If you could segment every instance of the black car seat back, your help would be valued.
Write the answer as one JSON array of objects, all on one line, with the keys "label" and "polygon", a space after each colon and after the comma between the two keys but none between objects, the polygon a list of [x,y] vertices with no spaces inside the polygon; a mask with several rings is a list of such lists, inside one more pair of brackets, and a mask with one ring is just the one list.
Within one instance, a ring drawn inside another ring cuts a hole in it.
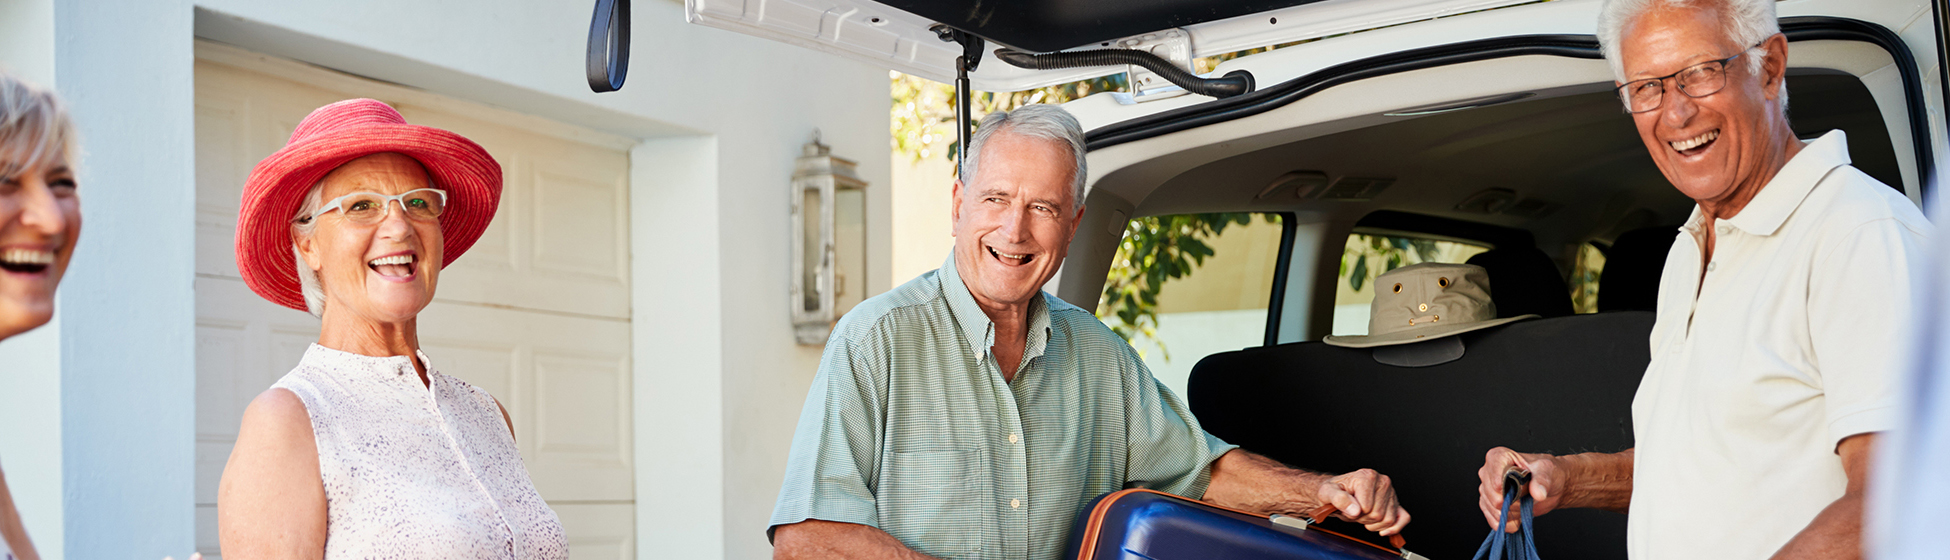
[{"label": "black car seat back", "polygon": [[[1591,451],[1614,452],[1633,447],[1630,404],[1649,359],[1648,339],[1653,320],[1651,312],[1621,312],[1522,321],[1461,335],[1466,353],[1458,360],[1427,367],[1409,368],[1378,364],[1370,350],[1336,347],[1317,342],[1295,343],[1215,354],[1200,361],[1189,374],[1188,405],[1207,431],[1231,443],[1303,469],[1336,474],[1369,467],[1389,476],[1413,522],[1405,531],[1411,549],[1429,558],[1469,558],[1490,529],[1477,506],[1477,475],[1490,448],[1505,446],[1519,451],[1563,454]],[[1592,510],[1566,510],[1537,518],[1537,547],[1544,558],[1625,559],[1624,515]]]},{"label": "black car seat back", "polygon": [[1659,284],[1666,259],[1679,231],[1677,226],[1661,226],[1633,230],[1618,236],[1606,254],[1606,261],[1601,273],[1597,297],[1598,311],[1655,311]]},{"label": "black car seat back", "polygon": [[1484,267],[1489,275],[1492,301],[1496,304],[1499,317],[1513,317],[1528,314],[1536,314],[1546,318],[1572,315],[1574,311],[1567,283],[1549,256],[1534,246],[1499,247],[1473,256],[1466,263]]}]

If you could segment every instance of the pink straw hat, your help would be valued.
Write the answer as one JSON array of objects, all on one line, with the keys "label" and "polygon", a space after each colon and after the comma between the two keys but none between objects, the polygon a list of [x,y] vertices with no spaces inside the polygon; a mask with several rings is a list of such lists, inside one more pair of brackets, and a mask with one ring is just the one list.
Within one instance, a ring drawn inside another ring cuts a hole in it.
[{"label": "pink straw hat", "polygon": [[237,264],[245,282],[257,294],[274,303],[300,310],[306,309],[292,249],[291,222],[309,189],[338,166],[362,156],[391,152],[404,154],[420,162],[431,174],[434,187],[447,190],[449,202],[440,219],[444,242],[444,266],[452,263],[479,239],[495,213],[502,188],[502,167],[480,146],[457,134],[437,128],[408,124],[394,108],[373,99],[352,99],[326,105],[309,114],[296,128],[286,146],[260,162],[249,175],[241,203],[236,246]]}]

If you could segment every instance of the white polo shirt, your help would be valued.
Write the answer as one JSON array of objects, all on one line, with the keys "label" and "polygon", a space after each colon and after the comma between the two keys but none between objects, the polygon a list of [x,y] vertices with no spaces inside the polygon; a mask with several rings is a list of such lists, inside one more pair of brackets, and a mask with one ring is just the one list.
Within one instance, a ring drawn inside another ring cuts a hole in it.
[{"label": "white polo shirt", "polygon": [[[1894,428],[1896,390],[1910,313],[1926,283],[1925,241],[1933,229],[1912,201],[1851,166],[1844,134],[1835,130],[1804,147],[1735,217],[1706,224],[1697,207],[1676,239],[1664,268],[1650,343],[1652,358],[1633,405],[1636,454],[1628,533],[1630,557],[1640,560],[1768,558],[1844,492],[1847,480],[1835,447],[1848,436]],[[1703,263],[1703,240],[1707,226],[1717,235],[1712,263]]]}]

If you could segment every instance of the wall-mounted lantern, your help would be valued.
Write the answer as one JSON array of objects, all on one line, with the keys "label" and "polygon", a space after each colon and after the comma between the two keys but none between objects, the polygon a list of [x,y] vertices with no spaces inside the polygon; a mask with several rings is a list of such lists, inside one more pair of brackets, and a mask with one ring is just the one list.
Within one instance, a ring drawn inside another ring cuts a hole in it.
[{"label": "wall-mounted lantern", "polygon": [[863,300],[866,286],[866,182],[856,174],[856,162],[830,155],[830,147],[821,143],[816,130],[813,140],[804,146],[803,155],[797,159],[791,182],[791,285],[792,319],[798,344],[825,345],[835,320]]}]

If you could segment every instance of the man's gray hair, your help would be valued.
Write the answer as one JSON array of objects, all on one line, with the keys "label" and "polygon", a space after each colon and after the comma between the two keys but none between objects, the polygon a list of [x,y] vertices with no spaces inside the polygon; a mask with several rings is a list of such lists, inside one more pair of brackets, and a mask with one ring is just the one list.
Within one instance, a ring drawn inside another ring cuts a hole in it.
[{"label": "man's gray hair", "polygon": [[1080,206],[1083,202],[1087,172],[1084,133],[1078,120],[1066,110],[1054,104],[1030,104],[1011,111],[996,111],[983,117],[977,130],[972,136],[958,177],[965,187],[971,186],[977,176],[983,148],[991,137],[1000,132],[1006,132],[1032,138],[1061,141],[1066,145],[1074,157],[1072,177],[1073,203]]},{"label": "man's gray hair", "polygon": [[309,237],[315,230],[316,220],[309,220],[302,222],[296,220],[309,217],[318,210],[322,203],[323,179],[310,188],[294,217],[291,234],[293,241],[292,249],[297,274],[300,280],[301,290],[309,312],[316,317],[322,318],[322,314],[325,308],[325,296],[316,273],[308,266],[298,248],[296,241],[302,237]]},{"label": "man's gray hair", "polygon": [[[1776,10],[1776,0],[1606,0],[1601,9],[1597,24],[1597,34],[1603,54],[1619,82],[1627,81],[1623,65],[1621,40],[1624,29],[1645,13],[1659,7],[1694,9],[1715,9],[1723,20],[1724,32],[1729,39],[1747,49],[1744,59],[1750,72],[1757,74],[1761,71],[1768,51],[1755,47],[1762,41],[1781,32]],[[1787,107],[1787,90],[1785,79],[1780,87],[1779,97],[1783,112]]]}]

